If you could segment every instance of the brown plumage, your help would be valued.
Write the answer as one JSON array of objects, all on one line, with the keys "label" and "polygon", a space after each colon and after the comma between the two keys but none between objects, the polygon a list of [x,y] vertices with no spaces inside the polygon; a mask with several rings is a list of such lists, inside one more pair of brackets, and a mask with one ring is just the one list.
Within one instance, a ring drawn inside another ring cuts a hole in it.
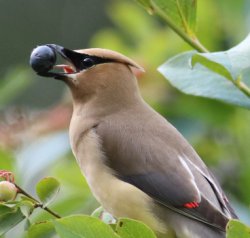
[{"label": "brown plumage", "polygon": [[[128,58],[116,52],[102,49],[87,49],[74,52],[64,48],[53,45],[49,45],[71,63],[71,74],[54,73],[54,77],[62,80],[68,84],[71,90],[73,97],[74,110],[70,127],[70,140],[73,152],[86,179],[94,195],[106,210],[116,217],[129,217],[143,221],[159,234],[167,234],[179,238],[220,238],[225,237],[225,227],[229,219],[237,218],[219,184],[191,146],[175,128],[165,119],[144,102],[140,94],[136,79],[131,69],[144,70]],[[56,66],[63,68],[68,72],[66,65]]]}]

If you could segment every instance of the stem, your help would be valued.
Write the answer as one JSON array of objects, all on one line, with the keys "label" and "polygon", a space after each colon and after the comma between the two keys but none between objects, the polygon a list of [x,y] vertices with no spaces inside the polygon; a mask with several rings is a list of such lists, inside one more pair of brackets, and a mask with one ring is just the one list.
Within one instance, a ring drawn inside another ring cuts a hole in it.
[{"label": "stem", "polygon": [[18,193],[20,193],[24,195],[29,198],[35,202],[35,207],[39,207],[52,215],[57,218],[61,218],[62,217],[47,207],[45,206],[36,199],[31,195],[29,194],[16,184],[15,185],[18,190]]},{"label": "stem", "polygon": [[193,48],[197,50],[199,52],[203,53],[207,53],[209,52],[199,41],[196,36],[191,37],[182,30],[171,21],[162,10],[153,3],[151,4],[154,6],[152,6],[167,23],[169,27],[173,30],[185,41]]},{"label": "stem", "polygon": [[60,216],[56,213],[47,207],[44,207],[43,204],[39,203],[35,205],[37,206],[35,207],[39,207],[46,211],[52,215],[57,218],[61,218],[61,216]]},{"label": "stem", "polygon": [[244,82],[240,81],[239,82],[235,81],[234,82],[236,83],[234,83],[246,96],[250,97],[250,89]]},{"label": "stem", "polygon": [[[195,35],[191,36],[181,29],[169,19],[167,15],[156,5],[152,2],[152,6],[158,13],[166,22],[170,28],[174,31],[187,43],[193,48],[197,50],[198,52],[203,53],[208,53],[210,52],[206,49]],[[250,88],[243,82],[239,80],[235,80],[231,82],[243,93],[247,96],[250,97]]]}]

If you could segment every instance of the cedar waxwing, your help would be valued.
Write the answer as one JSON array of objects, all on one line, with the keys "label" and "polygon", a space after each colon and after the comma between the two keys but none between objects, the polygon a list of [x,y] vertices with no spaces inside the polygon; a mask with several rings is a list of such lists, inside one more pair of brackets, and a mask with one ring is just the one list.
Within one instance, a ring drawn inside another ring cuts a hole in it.
[{"label": "cedar waxwing", "polygon": [[[150,107],[141,97],[133,70],[144,71],[141,67],[130,59],[114,51],[103,49],[89,49],[73,51],[54,44],[36,47],[31,56],[31,66],[40,75],[62,80],[69,86],[73,97],[73,112],[69,131],[72,150],[81,169],[96,199],[100,202],[104,209],[116,217],[128,217],[142,221],[154,230],[162,237],[189,238],[220,238],[225,237],[225,229],[229,219],[237,217],[218,182],[199,157],[192,147],[184,138],[169,122]],[[70,63],[67,65],[55,65],[57,53]]]}]

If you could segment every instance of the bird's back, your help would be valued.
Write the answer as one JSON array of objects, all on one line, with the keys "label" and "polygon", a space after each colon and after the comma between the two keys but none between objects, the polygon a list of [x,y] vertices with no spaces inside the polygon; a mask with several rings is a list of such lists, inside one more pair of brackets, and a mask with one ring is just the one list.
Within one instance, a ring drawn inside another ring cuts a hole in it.
[{"label": "bird's back", "polygon": [[[120,179],[133,185],[140,189],[154,199],[156,205],[153,209],[158,210],[157,214],[173,227],[178,227],[178,221],[183,220],[192,227],[192,223],[198,220],[200,223],[199,229],[204,229],[210,226],[215,235],[219,233],[218,237],[223,237],[220,230],[224,230],[229,218],[237,218],[228,202],[221,188],[210,172],[194,150],[178,131],[160,115],[144,103],[124,110],[105,118],[95,129],[101,141],[103,150],[107,158],[107,164],[117,175]],[[188,198],[199,201],[199,206],[192,209],[182,207]],[[185,182],[185,174],[191,175]],[[193,178],[190,185],[188,180]],[[213,236],[201,236],[204,238]],[[126,117],[126,121],[122,119]]]}]

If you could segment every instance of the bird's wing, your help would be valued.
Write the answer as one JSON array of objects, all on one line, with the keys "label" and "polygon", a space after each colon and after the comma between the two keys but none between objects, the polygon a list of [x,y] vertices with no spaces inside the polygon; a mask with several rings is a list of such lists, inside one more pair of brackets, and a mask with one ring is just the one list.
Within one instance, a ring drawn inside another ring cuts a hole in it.
[{"label": "bird's wing", "polygon": [[157,202],[184,215],[208,224],[223,230],[227,224],[230,211],[225,203],[221,188],[216,184],[203,163],[199,158],[192,148],[180,134],[170,124],[166,127],[167,122],[160,119],[156,127],[152,126],[148,123],[141,125],[135,122],[128,123],[120,122],[120,120],[103,122],[96,129],[102,141],[103,150],[108,159],[107,163],[115,172],[120,179],[133,185],[140,189],[150,196]]}]

